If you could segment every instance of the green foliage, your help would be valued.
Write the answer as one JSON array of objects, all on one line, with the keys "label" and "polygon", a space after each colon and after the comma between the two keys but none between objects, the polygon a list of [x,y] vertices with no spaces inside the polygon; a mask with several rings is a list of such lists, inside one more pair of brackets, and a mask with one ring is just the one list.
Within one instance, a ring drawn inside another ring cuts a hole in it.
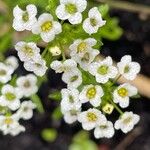
[{"label": "green foliage", "polygon": [[55,108],[54,112],[52,114],[52,119],[56,120],[60,120],[62,117],[62,115],[60,107],[56,107],[58,108]]},{"label": "green foliage", "polygon": [[84,131],[81,131],[75,135],[73,139],[73,141],[69,148],[69,150],[98,150],[98,148],[96,144],[91,140],[90,141],[88,132]]},{"label": "green foliage", "polygon": [[35,94],[30,97],[33,102],[36,106],[38,111],[41,113],[45,112],[44,111],[44,110],[41,99],[40,98],[37,94]]},{"label": "green foliage", "polygon": [[106,4],[102,5],[101,4],[98,8],[102,16],[105,17],[109,12],[109,6]]},{"label": "green foliage", "polygon": [[42,130],[41,135],[44,140],[48,142],[52,142],[55,141],[56,137],[57,139],[57,131],[55,129],[49,128],[45,128],[47,129]]},{"label": "green foliage", "polygon": [[58,101],[60,101],[62,97],[60,91],[52,91],[54,92],[50,93],[48,97],[53,100]]}]

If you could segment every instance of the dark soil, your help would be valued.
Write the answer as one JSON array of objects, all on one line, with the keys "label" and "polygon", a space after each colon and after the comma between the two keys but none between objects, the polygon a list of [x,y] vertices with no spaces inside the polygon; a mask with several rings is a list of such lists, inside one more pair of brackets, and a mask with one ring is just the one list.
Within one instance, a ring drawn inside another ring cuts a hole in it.
[{"label": "dark soil", "polygon": [[[0,135],[0,150],[68,150],[68,145],[70,144],[72,136],[80,130],[81,126],[78,124],[70,125],[66,124],[63,120],[57,121],[52,120],[51,115],[53,111],[59,103],[48,99],[47,96],[52,87],[53,89],[65,87],[61,81],[61,77],[58,75],[56,76],[53,71],[50,71],[48,77],[49,75],[49,82],[43,84],[39,91],[39,94],[43,101],[43,104],[46,110],[45,114],[40,114],[35,111],[34,117],[29,121],[23,122],[26,128],[26,132],[19,135],[15,137],[7,136]],[[111,12],[111,16],[117,16],[120,20],[120,25],[124,30],[124,35],[119,40],[115,41],[110,41],[104,40],[104,45],[101,51],[102,54],[106,56],[111,55],[115,61],[119,61],[122,56],[128,54],[132,55],[134,61],[138,61],[141,65],[142,70],[141,73],[150,77],[150,20],[146,19],[147,20],[141,20],[139,15],[116,10]],[[150,123],[150,99],[144,98],[146,97],[142,97],[137,100],[133,100],[128,110],[132,110],[141,116],[141,120],[138,126],[142,130],[140,135],[132,138],[132,143],[129,139],[125,146],[128,146],[124,149],[126,150],[150,150],[150,133],[149,129]],[[117,131],[113,139],[103,139],[95,141],[98,143],[102,150],[117,150],[116,146],[123,143],[125,138],[127,139],[131,137],[130,134],[125,135],[119,131]],[[41,131],[45,128],[52,128],[56,128],[59,134],[55,142],[51,143],[46,142],[42,139],[40,135]],[[141,3],[150,4],[150,0],[146,0]],[[118,150],[124,150],[123,147]],[[19,72],[23,75],[25,73]],[[135,0],[136,3],[139,0]],[[93,138],[93,135],[91,135],[91,138]]]}]

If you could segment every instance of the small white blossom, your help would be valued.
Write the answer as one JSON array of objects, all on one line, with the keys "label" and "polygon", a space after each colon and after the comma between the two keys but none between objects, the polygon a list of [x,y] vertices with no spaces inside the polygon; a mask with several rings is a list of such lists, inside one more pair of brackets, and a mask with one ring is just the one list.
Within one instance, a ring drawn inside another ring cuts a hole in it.
[{"label": "small white blossom", "polygon": [[51,52],[52,56],[59,56],[61,53],[61,51],[59,47],[57,46],[53,46],[55,47],[50,47],[49,50]]},{"label": "small white blossom", "polygon": [[93,108],[92,110],[91,108],[86,111],[82,112],[78,115],[78,120],[81,124],[82,122],[82,125],[83,129],[88,130],[90,130],[100,125],[105,125],[107,120],[106,121],[106,117],[101,113],[102,112],[98,110]]},{"label": "small white blossom", "polygon": [[37,23],[33,26],[32,31],[35,34],[40,34],[40,35],[43,40],[43,41],[48,42],[52,42],[50,41],[54,40],[55,36],[56,35],[62,32],[62,28],[60,23],[56,21],[53,20],[53,16],[51,14],[47,13],[43,13],[43,14],[39,16]]},{"label": "small white blossom", "polygon": [[114,126],[116,130],[120,129],[125,133],[126,133],[132,130],[134,126],[135,125],[139,122],[140,118],[137,114],[133,114],[133,112],[125,112],[121,117],[120,119],[116,121]]},{"label": "small white blossom", "polygon": [[17,69],[19,65],[18,60],[17,58],[13,56],[9,56],[5,61],[5,64],[11,67],[12,68],[14,69],[12,70],[16,70]]},{"label": "small white blossom", "polygon": [[89,85],[84,86],[84,87],[79,96],[80,101],[83,103],[89,102],[95,107],[101,106],[100,105],[101,101],[101,97],[104,95],[103,88],[102,90],[101,86],[97,85],[91,85],[93,84]]},{"label": "small white blossom", "polygon": [[25,128],[21,125],[19,124],[18,119],[15,114],[11,116],[2,116],[1,114],[0,119],[0,129],[3,133],[5,135],[9,134],[13,136],[15,136],[19,134],[20,132],[24,132],[25,130]]},{"label": "small white blossom", "polygon": [[96,77],[96,81],[100,83],[105,83],[111,78],[115,78],[118,72],[116,67],[112,66],[113,62],[112,63],[112,58],[110,57],[105,57],[107,58],[102,61],[90,63],[92,64],[89,66],[89,72]]},{"label": "small white blossom", "polygon": [[14,70],[13,68],[8,66],[5,64],[0,62],[0,83],[7,83],[10,79],[11,81],[11,76]]},{"label": "small white blossom", "polygon": [[87,1],[85,0],[60,0],[60,5],[57,7],[56,12],[57,17],[62,20],[66,20],[68,19],[71,24],[78,24],[82,22],[82,15],[81,13],[86,9],[87,5]]},{"label": "small white blossom", "polygon": [[79,91],[77,89],[73,89],[74,88],[70,89],[62,89],[61,92],[62,96],[61,105],[61,111],[64,113],[67,111],[71,110],[75,108],[79,109],[80,107],[81,109],[81,103],[79,99]]},{"label": "small white blossom", "polygon": [[71,52],[70,51],[70,55],[71,57],[77,54],[81,57],[83,57],[83,56],[88,50],[91,51],[95,49],[91,48],[96,45],[97,41],[93,38],[88,38],[84,40],[78,39],[73,42],[73,44],[71,44],[69,48]]},{"label": "small white blossom", "polygon": [[88,18],[83,22],[83,29],[84,29],[86,33],[90,34],[90,35],[94,33],[97,33],[98,29],[104,25],[105,25],[106,21],[102,20],[102,17],[97,7],[95,7],[91,9],[90,10],[88,14]]},{"label": "small white blossom", "polygon": [[25,69],[28,71],[34,72],[37,76],[43,76],[46,72],[48,68],[47,68],[45,60],[44,60],[40,57],[35,61],[26,61],[24,64]]},{"label": "small white blossom", "polygon": [[129,106],[129,97],[131,97],[137,94],[138,91],[136,87],[133,86],[128,83],[125,83],[123,84],[118,87],[117,88],[114,92],[113,95],[113,100],[115,103],[119,103],[119,105],[123,108],[125,108]]},{"label": "small white blossom", "polygon": [[38,88],[36,84],[37,84],[37,77],[36,76],[32,74],[27,74],[29,75],[23,76],[18,78],[16,82],[17,83],[17,87],[21,90],[24,92],[22,92],[25,97],[28,97],[34,94],[38,91]]},{"label": "small white blossom", "polygon": [[27,43],[22,41],[18,42],[15,46],[16,51],[17,49],[18,55],[21,61],[26,61],[37,60],[40,54],[38,53],[40,53],[40,49],[36,46],[36,43],[32,42]]},{"label": "small white blossom", "polygon": [[75,108],[73,108],[69,110],[64,113],[64,119],[66,123],[71,124],[77,121],[78,117],[78,116],[81,112],[81,108],[73,107]]},{"label": "small white blossom", "polygon": [[2,95],[0,97],[0,105],[2,106],[6,106],[12,110],[15,110],[19,108],[20,106],[20,100],[22,97],[22,91],[19,90],[19,89],[7,84],[8,85],[5,85],[3,86],[1,91]]},{"label": "small white blossom", "polygon": [[31,119],[33,115],[33,109],[37,108],[36,107],[35,104],[32,103],[32,101],[23,101],[21,104],[20,108],[19,109],[16,113],[16,116],[17,114],[18,118],[23,118],[21,119],[27,120]]},{"label": "small white blossom", "polygon": [[114,129],[112,122],[108,121],[107,121],[105,125],[101,125],[95,128],[94,133],[95,138],[99,139],[100,138],[105,138],[103,137],[108,138],[114,137],[113,136],[115,132]]},{"label": "small white blossom", "polygon": [[18,31],[29,30],[31,30],[33,26],[37,21],[36,17],[37,13],[37,9],[35,5],[31,4],[29,6],[28,4],[25,11],[24,11],[21,9],[20,9],[18,5],[13,9],[14,20],[13,21],[13,28]]},{"label": "small white blossom", "polygon": [[54,70],[55,70],[56,73],[60,73],[70,71],[72,69],[76,68],[77,67],[77,63],[72,59],[68,59],[63,62],[56,60],[51,63],[50,67]]},{"label": "small white blossom", "polygon": [[68,86],[68,88],[76,88],[81,85],[82,81],[82,74],[79,69],[75,68],[76,69],[73,69],[67,72],[63,73],[62,78],[62,79]]},{"label": "small white blossom", "polygon": [[140,72],[140,67],[139,63],[135,62],[132,62],[132,59],[130,55],[124,55],[126,56],[122,57],[120,62],[118,63],[117,64],[119,71],[120,74],[124,76],[123,77],[129,80],[134,80],[139,72]]}]

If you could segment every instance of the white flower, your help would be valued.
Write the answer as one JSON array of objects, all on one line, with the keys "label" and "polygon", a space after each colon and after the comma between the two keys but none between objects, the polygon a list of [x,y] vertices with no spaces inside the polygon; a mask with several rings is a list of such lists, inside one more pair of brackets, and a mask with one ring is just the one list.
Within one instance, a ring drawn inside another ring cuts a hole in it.
[{"label": "white flower", "polygon": [[87,38],[89,39],[81,40],[82,39],[75,40],[73,44],[72,45],[71,44],[69,48],[71,52],[70,54],[71,58],[75,60],[78,64],[79,62],[80,67],[86,71],[87,71],[89,66],[91,62],[93,62],[95,58],[99,53],[99,51],[95,49],[91,48],[95,45],[96,45],[97,41],[96,40],[92,38]]},{"label": "white flower", "polygon": [[12,68],[14,69],[12,70],[16,70],[17,69],[19,65],[18,60],[17,58],[13,56],[9,56],[5,61],[5,64],[11,67]]},{"label": "white flower", "polygon": [[82,81],[82,74],[79,69],[76,68],[71,70],[67,72],[66,72],[62,75],[62,79],[68,86],[68,88],[76,88],[81,85]]},{"label": "white flower", "polygon": [[106,121],[106,117],[101,113],[102,112],[98,110],[93,108],[92,110],[91,108],[86,111],[82,112],[78,115],[78,120],[81,124],[82,122],[82,125],[83,129],[88,130],[90,130],[96,127],[101,125],[105,125],[107,120]]},{"label": "white flower", "polygon": [[26,97],[28,97],[34,94],[38,91],[38,88],[36,84],[37,84],[37,77],[36,76],[32,74],[27,74],[29,75],[23,76],[18,78],[16,82],[17,86],[20,90],[22,90],[23,95]]},{"label": "white flower", "polygon": [[43,13],[45,14],[40,15],[36,24],[33,26],[32,31],[35,34],[40,34],[40,35],[43,40],[43,41],[48,42],[52,42],[50,41],[54,40],[55,36],[56,35],[62,32],[62,28],[60,23],[56,21],[53,20],[53,16],[52,15],[48,13]]},{"label": "white flower", "polygon": [[94,135],[96,139],[97,137],[97,139],[105,137],[105,138],[109,138],[113,137],[115,130],[114,132],[114,128],[112,122],[108,121],[107,121],[105,125],[101,125],[96,127],[94,131]]},{"label": "white flower", "polygon": [[140,118],[137,114],[133,114],[133,112],[125,112],[121,117],[120,119],[116,121],[114,126],[116,130],[120,129],[125,133],[126,133],[132,130],[134,126],[135,125],[139,122]]},{"label": "white flower", "polygon": [[73,109],[72,107],[72,109],[65,112],[64,115],[64,119],[66,123],[71,124],[75,122],[76,121],[77,121],[79,113],[80,115],[81,109],[81,108],[74,107]]},{"label": "white flower", "polygon": [[62,96],[61,105],[61,109],[62,113],[66,113],[64,112],[71,110],[75,108],[77,109],[81,108],[81,102],[79,100],[79,91],[77,89],[73,89],[74,88],[70,89],[62,89],[61,92]]},{"label": "white flower", "polygon": [[20,132],[24,132],[25,130],[25,128],[19,124],[18,119],[15,114],[11,116],[2,116],[1,114],[0,119],[0,129],[3,133],[5,135],[9,134],[13,136],[15,136],[19,134]]},{"label": "white flower", "polygon": [[106,21],[102,20],[102,17],[97,7],[95,7],[91,9],[90,10],[88,14],[88,18],[83,22],[83,29],[84,29],[86,33],[90,34],[90,35],[94,33],[97,33],[98,29],[104,25],[105,25]]},{"label": "white flower", "polygon": [[7,83],[10,79],[11,81],[11,76],[14,70],[14,69],[11,68],[3,63],[0,62],[0,83]]},{"label": "white flower", "polygon": [[62,20],[66,20],[68,19],[71,24],[78,24],[82,22],[82,15],[81,13],[86,9],[87,5],[87,1],[85,0],[60,0],[60,5],[57,7],[56,12],[57,17]]},{"label": "white flower", "polygon": [[129,106],[129,97],[131,97],[137,94],[138,91],[136,87],[133,86],[128,83],[125,83],[121,85],[114,91],[113,96],[113,100],[115,103],[119,103],[119,105],[123,108],[125,108]]},{"label": "white flower", "polygon": [[19,89],[7,84],[8,85],[5,85],[3,86],[1,91],[2,95],[0,97],[0,105],[2,106],[6,106],[12,110],[15,110],[19,108],[20,106],[20,100],[22,97],[22,91],[19,90]]},{"label": "white flower", "polygon": [[26,61],[35,60],[39,57],[40,53],[39,55],[40,51],[40,50],[36,45],[36,43],[32,42],[27,43],[22,41],[18,42],[15,46],[16,51],[17,49],[18,55],[21,61]]},{"label": "white flower", "polygon": [[53,46],[55,47],[50,47],[49,50],[51,52],[52,56],[59,56],[61,53],[61,51],[59,47],[57,46]]},{"label": "white flower", "polygon": [[34,72],[37,76],[43,76],[46,72],[48,68],[47,68],[45,60],[44,60],[40,57],[35,61],[26,61],[24,64],[25,69],[28,71]]},{"label": "white flower", "polygon": [[93,51],[92,50],[94,49],[92,47],[96,45],[97,41],[93,38],[88,38],[84,40],[78,39],[73,42],[73,44],[71,44],[69,48],[71,52],[70,53],[71,57],[77,54],[81,57],[83,57],[84,54],[89,50]]},{"label": "white flower", "polygon": [[95,107],[101,106],[100,105],[101,101],[101,97],[104,95],[103,88],[102,90],[101,86],[97,85],[91,85],[93,84],[89,85],[84,86],[84,87],[79,96],[79,98],[82,104],[83,103],[89,102]]},{"label": "white flower", "polygon": [[25,11],[24,11],[21,9],[20,9],[18,5],[14,8],[13,13],[14,17],[13,24],[13,28],[18,31],[22,31],[26,29],[27,30],[31,30],[33,26],[37,21],[36,17],[37,13],[37,9],[35,5],[31,4],[29,6],[28,4]]},{"label": "white flower", "polygon": [[96,81],[100,83],[105,83],[111,78],[115,78],[118,72],[116,67],[112,66],[113,63],[111,57],[105,57],[107,58],[102,61],[90,63],[92,64],[89,66],[89,72],[96,77]]},{"label": "white flower", "polygon": [[18,118],[23,118],[21,119],[27,120],[31,119],[33,115],[33,109],[37,108],[36,107],[35,104],[32,103],[32,101],[23,101],[21,104],[20,108],[19,109],[16,113],[16,116],[17,114]]},{"label": "white flower", "polygon": [[135,62],[132,62],[132,59],[130,55],[124,55],[126,56],[122,57],[120,62],[118,63],[117,64],[119,71],[120,74],[124,76],[123,77],[129,80],[134,80],[139,72],[140,72],[140,67],[139,63]]},{"label": "white flower", "polygon": [[77,67],[77,63],[72,59],[68,59],[63,62],[56,60],[51,63],[50,67],[54,70],[55,70],[56,73],[60,73],[70,71],[72,69],[76,68]]}]

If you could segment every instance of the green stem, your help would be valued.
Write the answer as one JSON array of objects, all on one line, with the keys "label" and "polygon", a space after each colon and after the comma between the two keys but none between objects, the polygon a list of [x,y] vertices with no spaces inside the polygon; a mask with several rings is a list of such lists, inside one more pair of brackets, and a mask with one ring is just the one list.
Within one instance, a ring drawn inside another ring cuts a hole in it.
[{"label": "green stem", "polygon": [[44,58],[48,51],[49,46],[47,46],[42,53],[41,57],[42,55],[42,58]]},{"label": "green stem", "polygon": [[121,77],[122,75],[121,74],[113,81],[111,86],[115,84]]},{"label": "green stem", "polygon": [[111,100],[110,101],[111,103],[114,107],[120,114],[121,115],[123,115],[123,111]]}]

